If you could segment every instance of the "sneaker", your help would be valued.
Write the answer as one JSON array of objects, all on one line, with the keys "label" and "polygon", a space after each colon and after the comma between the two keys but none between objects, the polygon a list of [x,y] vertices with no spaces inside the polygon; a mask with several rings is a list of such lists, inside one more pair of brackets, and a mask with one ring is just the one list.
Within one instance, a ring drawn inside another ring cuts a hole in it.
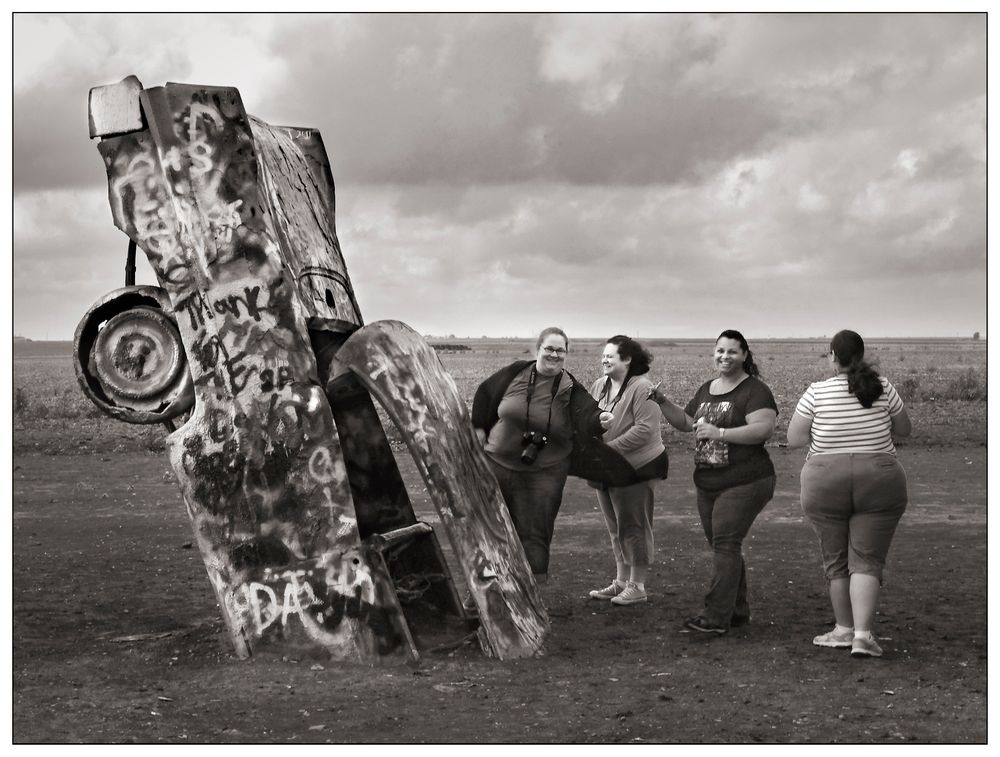
[{"label": "sneaker", "polygon": [[632,582],[628,582],[623,590],[616,596],[610,599],[612,604],[621,605],[629,605],[647,601],[647,595],[644,589]]},{"label": "sneaker", "polygon": [[881,657],[883,652],[872,635],[868,637],[854,637],[851,647],[851,657]]},{"label": "sneaker", "polygon": [[854,634],[853,629],[838,631],[836,627],[834,629],[824,634],[814,637],[813,644],[818,646],[836,648],[846,648],[851,647],[854,639]]},{"label": "sneaker", "polygon": [[618,582],[617,580],[613,580],[611,584],[604,588],[596,590],[591,590],[589,593],[589,597],[593,599],[604,600],[614,598],[625,590],[626,585]]},{"label": "sneaker", "polygon": [[687,628],[704,633],[713,633],[721,635],[726,633],[728,629],[714,623],[703,616],[699,615],[685,620],[684,624]]},{"label": "sneaker", "polygon": [[736,616],[734,615],[731,619],[730,624],[730,628],[743,627],[741,626],[749,625],[751,621],[750,615],[742,616]]}]

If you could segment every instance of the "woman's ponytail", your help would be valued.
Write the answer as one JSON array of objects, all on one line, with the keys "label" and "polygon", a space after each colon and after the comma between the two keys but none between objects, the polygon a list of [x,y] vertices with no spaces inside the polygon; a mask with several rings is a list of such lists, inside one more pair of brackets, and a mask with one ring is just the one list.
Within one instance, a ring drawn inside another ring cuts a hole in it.
[{"label": "woman's ponytail", "polygon": [[879,375],[871,365],[864,360],[864,343],[860,335],[850,330],[842,330],[836,334],[831,341],[831,349],[838,364],[845,369],[848,382],[848,390],[855,395],[864,408],[871,408],[874,403],[882,394],[884,389]]}]

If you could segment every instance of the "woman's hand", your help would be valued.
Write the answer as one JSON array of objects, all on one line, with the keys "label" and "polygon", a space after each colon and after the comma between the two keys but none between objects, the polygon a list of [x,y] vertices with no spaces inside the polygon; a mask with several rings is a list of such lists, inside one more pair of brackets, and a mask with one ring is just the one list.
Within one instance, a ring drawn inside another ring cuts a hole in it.
[{"label": "woman's hand", "polygon": [[722,439],[723,436],[721,428],[712,424],[699,420],[695,426],[695,435],[697,440],[709,440]]},{"label": "woman's hand", "polygon": [[656,404],[661,405],[667,400],[666,396],[660,389],[662,382],[661,381],[651,387],[647,395],[647,399],[654,401]]},{"label": "woman's hand", "polygon": [[693,421],[686,413],[684,409],[670,401],[660,389],[662,381],[650,387],[647,394],[647,399],[656,403],[659,407],[662,417],[672,426],[681,431],[687,431],[692,430],[693,425]]},{"label": "woman's hand", "polygon": [[610,412],[606,411],[602,411],[600,415],[600,423],[601,427],[605,430],[609,429],[614,419],[614,415]]}]

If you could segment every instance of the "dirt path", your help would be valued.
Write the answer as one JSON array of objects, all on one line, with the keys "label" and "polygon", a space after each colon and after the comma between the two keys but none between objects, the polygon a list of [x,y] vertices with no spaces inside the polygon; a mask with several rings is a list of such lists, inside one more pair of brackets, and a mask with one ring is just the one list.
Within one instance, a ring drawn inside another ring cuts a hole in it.
[{"label": "dirt path", "polygon": [[[725,637],[708,639],[679,631],[682,619],[699,607],[709,570],[709,555],[694,511],[689,454],[672,448],[671,477],[657,493],[658,562],[648,583],[652,598],[646,606],[620,608],[586,599],[586,590],[606,583],[611,565],[606,534],[592,491],[571,478],[556,531],[551,582],[542,589],[553,623],[544,658],[498,664],[471,648],[426,657],[418,666],[340,664],[318,659],[284,659],[263,649],[247,663],[233,657],[165,455],[19,455],[14,458],[13,546],[13,734],[15,742],[704,742],[986,742],[987,620],[986,448],[904,448],[900,456],[909,474],[911,503],[892,548],[877,630],[886,654],[881,660],[853,660],[845,651],[814,648],[809,639],[832,622],[813,534],[798,510],[799,452],[771,450],[779,473],[778,492],[751,532],[747,548],[754,623]],[[437,520],[405,452],[398,456],[418,512],[433,523]]]}]

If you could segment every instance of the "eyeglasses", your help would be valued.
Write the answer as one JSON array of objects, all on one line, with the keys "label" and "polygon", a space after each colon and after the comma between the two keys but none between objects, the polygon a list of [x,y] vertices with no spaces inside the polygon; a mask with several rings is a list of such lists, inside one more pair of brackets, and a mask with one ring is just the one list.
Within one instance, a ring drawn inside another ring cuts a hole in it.
[{"label": "eyeglasses", "polygon": [[567,350],[562,348],[557,348],[549,346],[543,346],[542,349],[546,354],[550,354],[563,355],[567,354]]}]

